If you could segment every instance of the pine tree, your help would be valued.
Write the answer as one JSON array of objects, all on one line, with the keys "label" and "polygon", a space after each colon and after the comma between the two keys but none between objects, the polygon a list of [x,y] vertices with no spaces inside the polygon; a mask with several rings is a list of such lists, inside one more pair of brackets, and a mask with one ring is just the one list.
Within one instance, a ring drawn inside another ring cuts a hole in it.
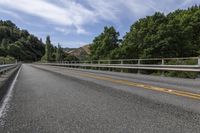
[{"label": "pine tree", "polygon": [[51,50],[50,49],[51,45],[50,36],[47,36],[46,38],[46,42],[45,53],[46,51],[45,56],[47,61],[51,61],[50,60],[51,56],[50,58],[51,53],[50,55]]},{"label": "pine tree", "polygon": [[60,44],[58,44],[58,47],[56,53],[56,60],[57,62],[61,61],[61,54],[62,50]]}]

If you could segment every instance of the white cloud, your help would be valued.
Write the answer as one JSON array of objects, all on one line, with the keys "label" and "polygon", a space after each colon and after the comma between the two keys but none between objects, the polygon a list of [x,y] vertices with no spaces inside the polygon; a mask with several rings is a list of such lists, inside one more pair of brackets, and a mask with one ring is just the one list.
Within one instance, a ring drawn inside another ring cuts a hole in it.
[{"label": "white cloud", "polygon": [[191,1],[196,1],[194,0],[168,0],[164,1],[158,0],[147,0],[149,1],[143,0],[85,0],[84,3],[86,3],[92,8],[88,8],[81,3],[76,0],[0,0],[0,5],[7,8],[17,10],[29,14],[40,17],[50,22],[58,25],[67,26],[75,26],[78,31],[77,33],[85,32],[83,28],[84,25],[97,22],[101,19],[108,20],[113,22],[120,21],[120,16],[142,16],[146,15],[153,10],[156,11],[167,11],[174,7],[175,3],[187,3]]},{"label": "white cloud", "polygon": [[[44,0],[0,0],[0,6],[6,7],[7,8],[16,10],[29,14],[40,17],[52,23],[54,23],[58,25],[67,26],[75,26],[78,30],[79,33],[80,31],[80,27],[90,21],[91,22],[90,18],[94,18],[95,16],[92,11],[89,10],[85,8],[81,5],[72,1],[68,1],[64,3],[66,5],[62,7],[51,3]],[[82,29],[81,33],[83,31]]]},{"label": "white cloud", "polygon": [[77,28],[76,32],[78,33],[76,34],[84,34],[86,35],[91,34],[84,29],[84,28],[78,26],[75,28]]},{"label": "white cloud", "polygon": [[90,33],[86,31],[86,30],[81,27],[77,26],[78,27],[55,27],[54,29],[59,32],[66,34],[64,35],[71,34],[78,34],[89,35]]},{"label": "white cloud", "polygon": [[71,31],[64,28],[59,27],[55,27],[55,30],[61,32],[65,34],[69,34],[70,32]]},{"label": "white cloud", "polygon": [[[122,18],[134,18],[131,20],[149,15],[156,11],[159,11],[167,13],[176,9],[177,8],[185,6],[192,3],[198,3],[199,0],[82,0],[80,3],[80,0],[0,0],[0,12],[2,12],[13,16],[19,19],[23,17],[14,11],[19,11],[31,15],[39,17],[45,20],[49,23],[51,23],[55,25],[54,29],[65,34],[73,33],[80,34],[89,34],[85,27],[86,26],[105,20],[109,21],[113,23],[119,24],[120,21],[123,21]],[[2,8],[7,9],[2,11]]]},{"label": "white cloud", "polygon": [[8,15],[13,16],[13,17],[21,20],[21,17],[17,14],[11,11],[3,9],[0,9],[0,12],[3,13],[7,14]]},{"label": "white cloud", "polygon": [[186,5],[192,1],[196,1],[196,2],[200,0],[86,0],[87,2],[94,10],[98,17],[102,18],[106,20],[116,21],[120,21],[120,20],[122,16],[131,17],[136,17],[138,18],[143,17],[147,15],[151,15],[152,12],[158,11],[166,13],[170,13],[169,12],[181,7],[181,6],[184,2]]},{"label": "white cloud", "polygon": [[114,20],[118,20],[119,17],[117,15],[120,11],[120,9],[118,5],[120,3],[116,2],[119,0],[111,1],[113,0],[86,0],[87,2],[93,10],[95,12],[96,16],[100,18],[101,19],[109,20],[113,21]]}]

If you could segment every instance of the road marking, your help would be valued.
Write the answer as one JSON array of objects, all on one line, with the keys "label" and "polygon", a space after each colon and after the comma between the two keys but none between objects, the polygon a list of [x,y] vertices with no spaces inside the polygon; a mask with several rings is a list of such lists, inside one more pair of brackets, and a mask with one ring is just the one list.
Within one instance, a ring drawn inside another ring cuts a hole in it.
[{"label": "road marking", "polygon": [[[8,108],[9,108],[8,104],[12,96],[13,89],[14,87],[20,72],[21,68],[21,66],[17,73],[13,81],[12,82],[11,86],[10,86],[8,91],[7,94],[4,99],[1,107],[0,108],[0,118],[1,118],[5,115]],[[2,125],[2,121],[0,121],[1,123]]]},{"label": "road marking", "polygon": [[199,93],[195,93],[186,91],[181,91],[179,90],[166,88],[154,86],[152,85],[142,83],[138,83],[126,80],[115,79],[110,77],[103,76],[99,76],[94,74],[88,73],[76,72],[78,71],[74,72],[73,70],[73,74],[75,74],[75,73],[79,75],[80,76],[101,80],[108,81],[115,83],[117,83],[125,85],[137,87],[142,88],[149,90],[157,91],[170,94],[180,96],[189,98],[193,99],[200,100],[200,95]]}]

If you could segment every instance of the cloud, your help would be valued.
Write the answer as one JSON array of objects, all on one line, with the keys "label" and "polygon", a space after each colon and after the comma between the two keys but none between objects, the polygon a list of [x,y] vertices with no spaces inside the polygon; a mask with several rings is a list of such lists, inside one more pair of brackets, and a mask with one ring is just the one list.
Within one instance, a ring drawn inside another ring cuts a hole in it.
[{"label": "cloud", "polygon": [[160,11],[167,12],[175,6],[180,5],[179,3],[187,3],[191,1],[196,1],[194,0],[168,0],[164,1],[156,0],[147,0],[149,1],[143,0],[86,0],[83,2],[76,0],[0,0],[0,6],[8,9],[15,10],[28,14],[39,17],[46,20],[49,23],[55,24],[61,26],[75,27],[77,34],[85,34],[88,32],[84,28],[85,25],[96,23],[102,20],[106,20],[115,23],[122,21],[121,18],[122,16],[131,17],[142,17],[154,11]]},{"label": "cloud", "polygon": [[60,27],[55,27],[55,30],[61,32],[65,34],[69,34],[70,32],[70,31]]},{"label": "cloud", "polygon": [[77,26],[78,27],[66,27],[68,28],[64,27],[55,27],[54,29],[59,32],[66,34],[64,35],[73,34],[78,34],[85,35],[89,35],[90,33],[86,31],[86,30],[81,27]]},{"label": "cloud", "polygon": [[[90,35],[95,35],[99,33],[102,26],[111,25],[115,25],[118,31],[122,33],[129,28],[130,24],[137,20],[139,18],[145,17],[147,15],[152,15],[155,11],[163,12],[166,14],[178,8],[183,9],[195,4],[200,4],[199,0],[0,0],[0,13],[5,14],[4,17],[9,15],[8,19],[13,18],[20,20],[20,25],[25,25],[26,23],[30,27],[30,30],[38,35],[45,36],[46,34],[50,34],[55,37],[54,39],[59,42],[66,42],[62,40],[69,39],[76,40],[79,42],[72,42],[70,43],[76,45],[83,40],[91,40],[92,36]],[[34,20],[38,18],[41,19]],[[81,36],[86,35],[88,36]]]},{"label": "cloud", "polygon": [[178,8],[182,8],[182,5],[187,5],[190,3],[199,3],[198,0],[86,0],[86,1],[89,5],[95,12],[96,15],[97,13],[97,16],[103,19],[113,21],[120,21],[120,20],[122,16],[131,17],[135,18],[136,17],[143,17],[157,11],[167,13],[174,10]]},{"label": "cloud", "polygon": [[77,27],[78,32],[84,32],[82,31],[84,30],[80,31],[80,27],[90,21],[91,22],[90,18],[94,18],[95,16],[92,11],[89,10],[85,8],[80,4],[77,3],[73,1],[67,1],[63,3],[64,5],[65,6],[60,6],[56,5],[44,0],[13,0],[0,0],[0,6],[2,6],[5,8],[13,9],[19,11],[36,16],[37,16],[46,20],[52,23],[54,23],[58,25],[67,26],[73,26]]},{"label": "cloud", "polygon": [[0,9],[0,12],[3,13],[7,14],[14,17],[15,18],[20,19],[21,21],[21,17],[17,14],[13,12],[8,10]]},{"label": "cloud", "polygon": [[120,18],[117,15],[120,11],[117,0],[116,1],[108,0],[86,0],[88,4],[92,9],[95,13],[98,18],[106,20],[112,20],[110,21],[117,20]]}]

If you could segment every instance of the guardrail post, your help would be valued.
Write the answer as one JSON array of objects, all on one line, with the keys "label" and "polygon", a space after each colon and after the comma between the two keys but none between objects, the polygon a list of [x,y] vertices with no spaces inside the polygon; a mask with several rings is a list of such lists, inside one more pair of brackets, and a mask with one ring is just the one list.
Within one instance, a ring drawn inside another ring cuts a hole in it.
[{"label": "guardrail post", "polygon": [[[98,60],[98,64],[99,66],[101,62],[99,61],[101,60]],[[100,67],[98,67],[98,70],[100,70]]]},{"label": "guardrail post", "polygon": [[[108,63],[110,66],[111,63],[110,59],[109,61],[108,59]],[[111,68],[109,67],[108,70],[111,71]]]},{"label": "guardrail post", "polygon": [[138,60],[138,65],[142,64],[141,63],[141,60],[139,58]]},{"label": "guardrail post", "polygon": [[[165,65],[165,61],[166,60],[162,59],[162,64],[160,65]],[[164,76],[164,71],[162,71],[161,74],[161,76],[165,77]]]},{"label": "guardrail post", "polygon": [[[200,57],[198,57],[198,66],[200,70]],[[198,77],[200,80],[200,72],[198,72]]]},{"label": "guardrail post", "polygon": [[[120,63],[123,64],[123,60],[121,60]],[[123,72],[123,69],[121,67],[121,72]]]},{"label": "guardrail post", "polygon": [[[141,63],[141,60],[139,58],[138,60],[138,65],[142,64]],[[139,68],[137,73],[140,74],[141,72]]]},{"label": "guardrail post", "polygon": [[165,63],[165,60],[163,58],[162,60],[162,65],[166,64]]}]

